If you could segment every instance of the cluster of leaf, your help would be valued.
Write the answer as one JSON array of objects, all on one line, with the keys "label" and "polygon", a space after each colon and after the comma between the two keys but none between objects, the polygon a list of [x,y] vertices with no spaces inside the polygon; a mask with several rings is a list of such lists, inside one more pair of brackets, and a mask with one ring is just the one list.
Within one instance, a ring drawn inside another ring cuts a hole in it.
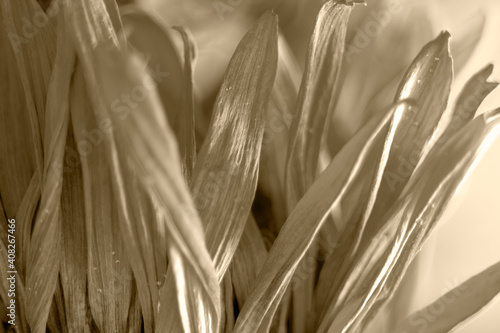
[{"label": "cluster of leaf", "polygon": [[[277,16],[266,12],[245,35],[232,56],[206,129],[198,130],[199,112],[194,102],[193,65],[196,50],[188,32],[178,28],[184,44],[182,61],[165,48],[155,53],[157,44],[172,45],[168,32],[142,11],[120,16],[114,0],[53,1],[49,9],[57,15],[22,40],[10,38],[23,35],[23,18],[42,14],[36,1],[0,1],[2,23],[0,27],[2,86],[1,110],[2,128],[0,257],[7,258],[7,218],[16,218],[17,322],[9,330],[32,332],[253,332],[279,331],[291,327],[294,332],[363,332],[392,297],[407,269],[455,193],[500,130],[500,112],[495,110],[473,118],[481,102],[497,85],[486,81],[493,69],[490,65],[471,78],[452,107],[448,107],[453,70],[446,31],[424,46],[404,75],[391,105],[376,114],[334,155],[328,149],[325,138],[344,78],[341,74],[351,3],[327,1],[320,11],[311,37],[300,89],[283,40],[279,38]],[[500,265],[495,265],[466,282],[466,289],[429,327],[427,332],[447,332],[483,307],[500,291]],[[0,305],[3,312],[9,300],[5,261],[0,261]],[[149,42],[133,35],[125,36],[122,23],[147,27],[152,37]],[[275,109],[290,115],[290,130],[276,129]],[[152,76],[157,64],[166,63],[175,82]],[[419,313],[401,322],[396,332],[418,332],[412,321]],[[256,191],[266,193],[268,208],[257,207]],[[252,213],[268,209],[270,219],[256,221]],[[137,49],[152,52],[148,63],[138,55]],[[4,324],[9,319],[1,312]]]}]

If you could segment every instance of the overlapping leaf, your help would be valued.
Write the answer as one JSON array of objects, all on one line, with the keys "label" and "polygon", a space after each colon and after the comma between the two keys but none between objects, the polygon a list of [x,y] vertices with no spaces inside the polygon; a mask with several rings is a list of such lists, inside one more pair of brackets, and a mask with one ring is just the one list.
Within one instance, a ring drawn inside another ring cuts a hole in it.
[{"label": "overlapping leaf", "polygon": [[27,263],[26,278],[27,296],[29,300],[27,307],[27,316],[32,332],[44,332],[52,298],[55,288],[59,269],[61,240],[61,222],[60,199],[62,188],[62,168],[56,167],[62,164],[69,121],[69,90],[72,71],[75,59],[75,54],[61,16],[58,24],[59,35],[54,69],[52,73],[47,95],[47,106],[45,112],[45,127],[43,144],[44,154],[44,164],[41,199],[39,210],[32,233],[29,255]]},{"label": "overlapping leaf", "polygon": [[[343,59],[345,38],[347,29],[347,22],[353,6],[340,2],[328,1],[321,9],[317,17],[315,27],[310,40],[305,69],[302,80],[295,112],[291,127],[285,171],[285,192],[287,213],[289,214],[309,188],[316,177],[320,147],[323,131],[331,116],[335,105],[338,87],[338,80]],[[315,269],[308,269],[309,274],[303,278],[302,283],[296,285],[293,291],[293,326],[295,331],[302,332],[306,330],[307,322],[307,314],[312,306],[312,298],[315,275]],[[312,253],[315,258],[313,247]]]},{"label": "overlapping leaf", "polygon": [[[55,19],[46,15],[35,1],[9,2],[0,2],[2,14],[1,40],[2,48],[2,70],[5,75],[2,84],[3,97],[1,97],[3,126],[2,135],[7,135],[0,146],[4,155],[9,157],[1,160],[3,172],[0,177],[0,190],[8,218],[17,217],[18,248],[16,254],[21,279],[25,279],[25,268],[27,261],[34,212],[39,201],[43,169],[43,154],[42,139],[48,86],[56,50]],[[33,25],[35,15],[38,20],[43,19],[43,24]],[[24,22],[14,19],[18,17],[26,18]],[[44,50],[39,55],[37,49]]]},{"label": "overlapping leaf", "polygon": [[[121,221],[120,227],[136,282],[146,329],[151,332],[153,325],[152,312],[159,310],[158,318],[162,320],[173,310],[166,300],[176,300],[171,296],[177,293],[185,331],[196,330],[204,325],[210,330],[217,330],[219,314],[219,291],[209,256],[203,244],[201,225],[196,214],[192,214],[192,203],[181,175],[179,159],[174,137],[166,121],[161,104],[152,89],[152,79],[144,71],[144,66],[119,48],[102,2],[91,8],[86,7],[83,2],[73,2],[66,13],[74,21],[73,34],[78,42],[79,55],[84,65],[90,95],[95,115],[99,122],[111,119],[114,133],[104,141],[107,152],[107,161],[111,171],[113,188],[117,201]],[[162,235],[170,240],[169,258],[173,268],[167,276],[164,287],[173,288],[168,298],[162,296],[159,305],[154,301],[155,295],[151,292],[156,285],[157,269],[148,264],[150,257],[143,251],[150,246],[154,229],[165,230]],[[122,91],[132,91],[136,89],[148,89],[133,109],[124,115],[117,113],[113,106]],[[144,216],[144,197],[152,199],[162,219],[149,221],[157,225],[147,225]],[[156,322],[156,330],[164,332],[166,327]],[[186,284],[188,288],[180,288],[181,284]],[[177,283],[178,294],[173,284]],[[170,325],[176,325],[176,321],[171,321]]]},{"label": "overlapping leaf", "polygon": [[[360,171],[364,165],[374,163],[378,165],[384,165],[387,154],[383,152],[389,148],[392,141],[392,136],[401,116],[401,111],[393,111],[371,122],[364,130],[360,132],[355,140],[351,141],[320,176],[299,203],[290,216],[277,237],[268,255],[261,272],[249,298],[243,308],[236,322],[235,332],[251,332],[258,328],[263,317],[268,311],[273,314],[297,267],[330,210],[337,205],[354,180],[360,175]],[[375,151],[379,159],[368,159]]]},{"label": "overlapping leaf", "polygon": [[[82,155],[70,156],[65,166],[67,174],[77,173],[81,168],[80,181],[80,186],[83,190],[83,202],[77,202],[84,207],[86,242],[86,246],[79,245],[87,250],[87,259],[84,265],[88,278],[88,288],[86,292],[88,296],[91,313],[100,331],[122,330],[126,327],[131,294],[132,277],[129,264],[126,259],[127,254],[121,237],[117,237],[116,230],[120,228],[120,222],[110,181],[111,177],[109,168],[106,162],[106,151],[103,142],[110,135],[100,127],[93,114],[91,105],[88,100],[82,69],[77,67],[72,86],[71,103],[72,126],[75,134],[76,150],[67,150],[74,153],[78,150]],[[77,219],[63,221],[68,224],[76,224]],[[71,228],[78,228],[74,225]]]},{"label": "overlapping leaf", "polygon": [[[268,221],[264,218],[260,218],[261,211],[257,208],[253,211],[260,223],[267,223],[266,227],[277,234],[287,218],[284,191],[284,173],[286,162],[290,127],[295,115],[295,105],[299,88],[301,74],[293,54],[284,37],[280,34],[278,40],[278,60],[276,77],[266,117],[266,127],[264,131],[259,171],[258,191],[262,191],[262,196],[269,198],[271,205],[272,218]],[[255,202],[261,199],[256,196]]]},{"label": "overlapping leaf", "polygon": [[237,249],[230,267],[235,296],[240,308],[244,305],[251,291],[251,287],[255,281],[266,258],[267,252],[265,245],[254,218],[251,214],[247,221]]},{"label": "overlapping leaf", "polygon": [[[60,267],[60,282],[62,287],[67,327],[68,331],[90,332],[90,328],[86,320],[87,308],[87,304],[86,300],[87,296],[87,251],[85,225],[84,200],[82,173],[79,165],[69,170],[63,168],[63,184],[61,196],[62,249],[62,257]],[[78,151],[75,141],[73,131],[73,126],[69,126],[67,138],[67,147],[64,158],[64,162],[68,160],[72,157],[70,153]]]},{"label": "overlapping leaf", "polygon": [[483,68],[468,80],[457,99],[448,124],[439,139],[441,143],[446,141],[447,139],[471,120],[472,120],[482,102],[499,84],[495,82],[488,82],[487,80],[493,71],[493,65],[490,64]]},{"label": "overlapping leaf", "polygon": [[[344,278],[359,248],[366,244],[363,240],[369,241],[380,227],[381,217],[398,197],[414,170],[425,150],[429,148],[431,138],[435,135],[442,114],[445,110],[447,105],[453,76],[451,58],[448,51],[448,33],[443,33],[435,40],[426,45],[415,59],[406,74],[396,95],[396,101],[406,100],[410,103],[403,113],[403,118],[400,125],[396,131],[394,141],[390,151],[381,182],[374,187],[366,189],[366,182],[361,182],[347,196],[342,208],[342,212],[346,221],[341,244],[337,251],[327,259],[320,276],[318,286],[316,310],[321,312],[320,321],[331,319],[325,319],[327,309],[337,295],[338,289]],[[367,179],[370,179],[371,172],[367,172]],[[335,275],[334,284],[329,280]]]},{"label": "overlapping leaf", "polygon": [[500,132],[500,110],[495,110],[476,119],[456,133],[447,143],[432,151],[418,168],[398,200],[388,213],[384,217],[384,226],[371,241],[367,249],[356,259],[356,263],[349,273],[349,277],[343,286],[334,309],[335,320],[330,323],[324,321],[319,331],[353,332],[363,328],[380,308],[391,297],[410,263],[435,225],[453,195],[495,138]]},{"label": "overlapping leaf", "polygon": [[341,81],[342,87],[333,117],[330,125],[331,129],[328,133],[329,148],[334,156],[342,146],[370,117],[379,112],[383,112],[391,102],[405,72],[417,53],[435,34],[431,14],[432,10],[428,3],[416,2],[410,6],[403,2],[397,3],[390,0],[381,0],[369,3],[367,7],[360,7],[355,13],[357,18],[362,17],[361,21],[355,23],[351,20],[350,27],[359,27],[359,29],[348,29],[353,36],[346,41],[346,46]]},{"label": "overlapping leaf", "polygon": [[[174,45],[172,33],[159,19],[135,5],[130,5],[123,8],[121,13],[125,32],[127,36],[127,41],[133,45],[148,61],[147,65],[154,72],[167,72],[169,75],[158,83],[157,89],[169,122],[176,131],[178,129],[176,123],[179,116],[184,113],[189,113],[189,110],[185,110],[183,106],[183,99],[187,98],[187,103],[190,97],[185,95],[185,88],[189,86],[190,75],[186,72],[183,73],[182,62]],[[185,52],[184,57],[184,70],[191,62],[190,55]]]},{"label": "overlapping leaf", "polygon": [[300,89],[294,118],[291,126],[287,160],[285,172],[285,189],[288,213],[292,211],[295,206],[315,180],[321,139],[326,120],[334,105],[337,92],[337,81],[341,68],[347,24],[352,5],[334,1],[328,1],[323,6],[318,15],[313,33],[310,40],[306,66]]}]

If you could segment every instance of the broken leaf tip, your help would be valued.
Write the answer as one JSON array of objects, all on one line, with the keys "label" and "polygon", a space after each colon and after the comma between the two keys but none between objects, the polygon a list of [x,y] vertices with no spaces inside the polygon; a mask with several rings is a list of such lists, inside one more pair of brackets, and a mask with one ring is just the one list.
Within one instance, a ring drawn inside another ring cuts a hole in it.
[{"label": "broken leaf tip", "polygon": [[[492,74],[494,69],[494,65],[491,63],[490,63],[484,67],[480,72],[483,75],[487,78],[488,77]],[[496,83],[495,81],[494,83]]]},{"label": "broken leaf tip", "polygon": [[436,39],[435,42],[439,45],[448,45],[451,38],[451,34],[448,31],[444,30],[445,31],[442,31]]}]

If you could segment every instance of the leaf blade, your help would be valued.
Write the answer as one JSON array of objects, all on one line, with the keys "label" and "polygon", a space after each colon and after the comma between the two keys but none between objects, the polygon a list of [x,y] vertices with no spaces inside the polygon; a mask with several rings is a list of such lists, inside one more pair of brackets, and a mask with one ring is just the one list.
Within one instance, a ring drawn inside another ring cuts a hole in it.
[{"label": "leaf blade", "polygon": [[265,122],[265,113],[275,77],[277,61],[277,17],[269,12],[263,15],[246,34],[238,46],[231,60],[215,105],[210,128],[197,158],[191,189],[199,213],[204,223],[208,249],[213,259],[220,283],[230,263],[236,249],[249,213],[257,184],[258,166]]}]

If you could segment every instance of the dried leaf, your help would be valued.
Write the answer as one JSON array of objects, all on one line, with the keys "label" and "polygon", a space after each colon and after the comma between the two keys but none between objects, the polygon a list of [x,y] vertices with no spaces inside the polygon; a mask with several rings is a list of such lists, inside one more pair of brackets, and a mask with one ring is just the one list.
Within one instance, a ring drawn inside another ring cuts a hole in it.
[{"label": "dried leaf", "polygon": [[[398,197],[413,173],[424,152],[429,146],[432,137],[436,134],[441,117],[447,106],[453,77],[452,62],[448,49],[449,34],[443,32],[438,38],[424,46],[409,68],[396,95],[395,101],[407,100],[411,104],[403,113],[403,118],[396,131],[393,145],[390,152],[381,183],[376,187],[368,191],[364,189],[366,181],[360,183],[355,190],[348,195],[342,208],[342,212],[346,220],[346,227],[342,236],[342,243],[336,253],[328,258],[321,273],[318,287],[324,290],[327,285],[331,285],[328,296],[320,298],[318,306],[326,310],[325,305],[331,303],[352,262],[359,248],[364,246],[380,228],[381,218]],[[329,279],[334,275],[336,276],[333,285]],[[371,179],[371,173],[367,172],[367,179]],[[360,205],[360,201],[366,202],[366,206]],[[339,269],[340,261],[343,265]],[[325,315],[323,311],[321,318]]]},{"label": "dried leaf", "polygon": [[[19,206],[28,189],[31,180],[37,166],[37,162],[35,158],[35,148],[36,146],[41,157],[42,151],[37,112],[29,113],[28,110],[36,111],[34,107],[28,109],[27,102],[25,96],[22,78],[16,66],[18,52],[14,52],[8,36],[15,36],[12,31],[5,31],[4,17],[8,14],[5,7],[8,3],[1,2],[0,7],[2,12],[0,16],[0,59],[0,72],[3,79],[0,83],[0,90],[2,94],[0,100],[0,114],[2,121],[1,126],[0,154],[9,157],[0,159],[0,167],[3,171],[0,175],[0,192],[7,218],[15,218],[17,212],[21,213]],[[20,225],[19,215],[17,215],[18,221],[18,231],[26,230]],[[24,260],[23,255],[18,252],[18,260]],[[36,134],[35,136],[31,125],[35,126]],[[31,219],[28,226],[31,230]],[[42,161],[40,156],[40,172]],[[19,243],[21,251],[23,246]],[[16,233],[20,236],[20,232]]]},{"label": "dried leaf", "polygon": [[[264,133],[259,171],[258,187],[252,211],[260,227],[265,227],[272,231],[274,239],[285,222],[287,216],[284,189],[284,171],[286,163],[289,138],[289,130],[295,115],[294,111],[301,79],[301,73],[295,58],[284,37],[280,33],[278,40],[278,59],[277,72],[267,113],[266,126]],[[288,317],[291,299],[291,291],[287,291],[288,295],[283,298],[276,316],[267,316],[263,323],[259,328],[259,332],[278,331],[285,329],[288,324]]]},{"label": "dried leaf", "polygon": [[[68,172],[63,172],[63,184],[61,196],[62,246],[62,258],[60,266],[60,281],[63,293],[67,330],[71,331],[86,332],[90,332],[90,328],[86,323],[87,304],[86,300],[87,296],[87,278],[86,274],[87,260],[87,252],[85,227],[84,198],[81,167],[77,166]],[[69,126],[69,131],[67,135],[67,144],[64,160],[70,159],[69,152],[76,152],[77,148],[73,132],[73,126]]]},{"label": "dried leaf", "polygon": [[96,324],[100,331],[119,331],[125,329],[127,323],[128,311],[131,300],[131,283],[132,277],[125,247],[121,238],[116,236],[116,232],[120,227],[119,213],[115,203],[117,200],[113,194],[110,180],[112,176],[106,161],[107,154],[103,141],[107,140],[109,128],[102,127],[93,115],[92,106],[89,102],[82,69],[78,67],[73,80],[71,100],[71,115],[77,150],[67,150],[75,154],[66,160],[66,172],[75,172],[81,168],[81,186],[83,190],[83,197],[86,232],[86,245],[88,257],[85,264],[88,278],[88,287],[86,292],[88,296],[90,309]]},{"label": "dried leaf", "polygon": [[[266,126],[264,133],[259,171],[258,189],[254,202],[259,201],[259,191],[270,200],[272,217],[268,223],[267,227],[277,234],[287,218],[284,191],[284,173],[287,156],[287,150],[289,139],[289,131],[292,121],[295,117],[294,110],[300,83],[301,74],[293,54],[283,36],[279,34],[278,43],[278,60],[276,77],[266,117]],[[263,212],[253,209],[256,219],[261,223],[268,219],[260,218],[260,215],[269,214],[268,210]]]},{"label": "dried leaf", "polygon": [[496,136],[500,135],[500,110],[495,110],[476,119],[456,133],[447,143],[432,151],[432,155],[428,155],[418,168],[398,200],[384,218],[383,228],[379,231],[365,251],[356,258],[356,263],[349,272],[349,277],[345,282],[333,310],[335,320],[330,323],[324,321],[319,331],[352,332],[362,329],[384,304],[390,299],[412,260],[435,225],[453,195],[460,187]]},{"label": "dried leaf", "polygon": [[[218,298],[218,289],[213,283],[211,263],[205,250],[198,245],[202,242],[201,230],[197,228],[196,219],[190,223],[185,223],[191,219],[182,207],[191,205],[184,183],[176,177],[179,166],[175,167],[177,160],[173,137],[163,116],[163,109],[154,92],[155,83],[145,72],[144,66],[120,50],[109,17],[100,2],[89,8],[82,2],[72,2],[65,13],[73,21],[72,32],[77,42],[79,56],[84,66],[89,94],[98,124],[113,127],[113,132],[104,141],[108,166],[119,212],[121,237],[126,246],[128,260],[132,268],[137,286],[146,332],[152,331],[159,304],[158,297],[158,273],[165,269],[165,237],[170,236],[175,247],[179,248],[182,257],[178,261],[196,273],[189,273],[188,286],[195,284],[200,287],[190,287],[188,292],[197,289],[203,296],[195,302],[203,300],[203,304],[198,304],[190,307],[196,309],[202,308],[207,311],[202,315],[218,318],[218,306],[214,303]],[[133,92],[135,88],[141,90],[141,97],[127,107],[119,105],[119,97],[123,91]],[[189,296],[179,293],[179,299],[184,305],[187,297],[189,306]],[[173,156],[172,165],[163,163],[165,156]],[[171,275],[167,282],[175,290],[175,281]],[[163,258],[156,259],[152,253],[163,254]],[[172,250],[168,254],[175,257],[179,252]],[[173,215],[173,220],[166,217],[167,212]],[[183,321],[186,326],[190,325],[189,321]],[[163,262],[160,267],[154,265]],[[160,79],[164,73],[159,72]],[[158,310],[164,312],[165,307]]]},{"label": "dried leaf", "polygon": [[205,226],[205,235],[207,246],[212,257],[219,281],[221,281],[231,261],[243,231],[246,219],[249,214],[257,183],[258,165],[265,122],[265,115],[276,72],[277,58],[277,16],[266,12],[241,40],[230,62],[215,106],[209,131],[201,148],[197,159],[191,188],[196,206]]},{"label": "dried leaf", "polygon": [[[2,1],[0,4],[7,34],[14,52],[17,65],[23,85],[26,103],[30,120],[30,125],[33,137],[33,144],[37,168],[40,178],[42,178],[43,160],[42,140],[44,139],[45,123],[46,118],[45,113],[49,82],[52,75],[52,65],[55,60],[56,46],[56,20],[52,18],[58,10],[58,4],[52,6],[51,10],[46,14],[34,0],[19,2]],[[35,15],[44,21],[38,28],[30,20],[34,21]],[[16,17],[27,17],[29,21],[15,20]]]},{"label": "dried leaf", "polygon": [[[153,305],[158,312],[155,330],[162,332],[171,330],[178,331],[183,327],[184,331],[196,331],[201,330],[216,331],[220,314],[219,307],[219,290],[210,258],[204,246],[201,226],[197,214],[193,213],[193,205],[184,182],[179,178],[181,174],[175,139],[166,121],[160,101],[151,89],[152,79],[147,76],[141,63],[116,45],[116,38],[109,28],[109,19],[102,15],[102,10],[82,16],[89,16],[96,22],[93,30],[89,30],[83,22],[76,24],[75,34],[84,46],[78,49],[90,80],[95,82],[90,92],[91,98],[95,104],[94,111],[99,120],[111,118],[113,126],[113,135],[105,143],[109,150],[108,161],[113,170],[112,177],[114,191],[119,194],[122,236],[128,245],[130,259],[139,290],[139,298],[143,292],[146,298],[140,302],[143,313]],[[163,217],[159,222],[164,229],[170,242],[169,254],[170,264],[165,283],[161,290],[159,309],[147,299],[146,287],[152,288],[150,280],[156,273],[140,266],[149,259],[142,251],[148,244],[148,238],[153,239],[150,231],[138,236],[133,232],[144,224],[140,220],[135,223],[129,218],[142,216],[141,207],[133,196],[137,187],[130,180],[139,180]],[[110,106],[122,91],[130,91],[136,87],[150,87],[135,109],[121,117],[111,108],[101,106]],[[81,2],[74,6],[76,13],[88,10]],[[180,312],[172,311],[177,306],[174,294],[178,297]],[[92,40],[97,40],[101,45],[97,48],[92,46]],[[79,17],[72,17],[77,23]]]},{"label": "dried leaf", "polygon": [[392,140],[390,135],[386,138],[388,132],[392,135],[401,115],[397,110],[371,122],[368,127],[340,153],[336,157],[329,166],[319,177],[299,203],[290,216],[277,237],[270,251],[255,285],[236,322],[235,332],[252,332],[259,327],[263,316],[269,312],[273,314],[291,279],[300,261],[306,252],[330,210],[339,203],[346,191],[360,174],[360,169],[367,163],[380,163],[366,158],[374,150],[380,151],[388,149]]},{"label": "dried leaf", "polygon": [[[131,176],[145,186],[145,194],[153,199],[155,209],[160,215],[156,225],[149,229],[144,224],[148,219],[144,220],[137,225],[131,224],[126,229],[126,239],[134,239],[136,227],[146,228],[138,239],[141,253],[140,261],[147,262],[148,258],[144,251],[151,247],[149,239],[154,239],[154,233],[159,229],[163,236],[169,239],[169,267],[164,285],[161,289],[160,300],[155,330],[162,332],[181,329],[178,325],[182,324],[185,331],[196,330],[205,324],[208,331],[216,331],[219,317],[219,291],[211,261],[204,246],[201,226],[185,184],[181,177],[180,162],[173,133],[166,122],[161,105],[155,94],[151,91],[138,105],[139,109],[133,110],[125,117],[121,118],[110,110],[103,116],[112,118],[116,138],[117,150],[130,164],[134,171]],[[102,49],[97,49],[99,81],[104,89],[105,105],[110,105],[121,90],[130,90],[136,87],[149,87],[152,80],[141,70],[142,66],[137,60],[118,50],[118,62],[113,61]],[[138,209],[131,213],[140,216],[148,212],[141,212],[145,202],[137,206],[130,198],[123,208],[128,209]],[[157,271],[153,266],[153,271],[147,270],[148,285],[151,289],[151,277],[156,278]],[[177,294],[180,306],[179,313],[171,310],[178,305],[172,294]],[[122,86],[116,86],[115,82],[108,79],[121,77]],[[119,191],[127,194],[134,193],[134,189],[128,188]],[[122,165],[128,165],[123,160]]]},{"label": "dried leaf", "polygon": [[[37,207],[40,196],[40,186],[43,169],[43,153],[42,140],[46,103],[47,91],[56,50],[55,20],[50,20],[35,1],[25,1],[23,2],[1,2],[2,21],[0,30],[1,38],[2,62],[6,86],[0,86],[1,90],[4,94],[0,101],[4,128],[2,132],[6,137],[0,145],[3,153],[10,158],[1,159],[2,173],[0,177],[0,190],[8,218],[17,218],[17,233],[18,237],[16,257],[20,279],[25,279],[25,269],[28,258],[34,211]],[[13,18],[21,17],[34,19],[35,15],[45,23],[36,28],[30,20],[22,22]],[[38,50],[43,50],[40,55]]]},{"label": "dried leaf", "polygon": [[[398,197],[430,143],[432,138],[438,130],[438,125],[442,115],[446,108],[453,78],[452,61],[448,51],[448,44],[449,34],[443,32],[437,39],[427,44],[417,56],[408,70],[396,95],[396,101],[408,100],[411,104],[403,113],[403,118],[395,134],[394,142],[384,172],[382,181],[377,188],[373,188],[369,191],[364,189],[366,182],[361,182],[353,192],[348,195],[342,208],[342,212],[345,217],[347,226],[342,235],[342,242],[336,253],[328,258],[321,273],[318,288],[323,291],[331,285],[329,293],[322,292],[318,302],[317,306],[323,309],[321,319],[325,316],[326,305],[332,302],[359,248],[364,246],[380,228],[381,218]],[[334,275],[336,276],[333,285],[329,279]],[[366,202],[366,206],[360,206],[360,202]],[[371,179],[369,171],[366,179]]]},{"label": "dried leaf", "polygon": [[[305,69],[298,97],[295,114],[291,126],[285,172],[285,192],[287,213],[290,213],[315,180],[322,136],[325,126],[332,114],[338,92],[338,80],[343,59],[344,48],[348,19],[352,9],[352,5],[334,1],[328,1],[322,7],[317,17],[315,27],[310,39]],[[299,280],[303,281],[295,285],[292,292],[293,329],[297,332],[304,332],[307,326],[308,314],[312,306],[312,299],[315,276],[315,269],[308,269],[306,275]],[[315,256],[315,246],[307,257]]]},{"label": "dried leaf", "polygon": [[331,123],[331,129],[328,133],[328,146],[334,156],[350,137],[355,133],[375,114],[385,111],[392,101],[397,88],[407,69],[416,55],[421,49],[435,34],[431,14],[433,8],[427,3],[418,2],[410,4],[406,2],[396,3],[391,0],[380,0],[375,2],[371,2],[365,7],[361,7],[354,13],[358,16],[364,13],[363,21],[353,25],[351,19],[349,32],[355,34],[346,44],[341,82],[342,88]]},{"label": "dried leaf", "polygon": [[439,141],[444,142],[451,136],[472,120],[483,100],[497,87],[498,83],[487,82],[488,77],[492,74],[493,69],[493,65],[490,64],[482,69],[468,80],[457,99],[448,125],[439,139]]},{"label": "dried leaf", "polygon": [[287,210],[289,214],[314,181],[317,173],[317,168],[321,139],[326,120],[334,105],[337,92],[337,80],[339,76],[342,61],[347,24],[352,6],[341,2],[329,1],[323,5],[318,15],[315,28],[310,40],[306,66],[300,89],[294,118],[291,126],[287,160],[285,172],[285,187]]},{"label": "dried leaf", "polygon": [[43,142],[44,156],[44,164],[41,199],[39,210],[32,233],[26,275],[26,282],[28,303],[26,308],[28,321],[33,332],[42,332],[46,330],[46,324],[51,302],[57,281],[61,256],[61,222],[60,199],[62,188],[62,168],[56,167],[62,164],[69,121],[69,88],[75,60],[75,54],[65,27],[63,17],[59,16],[57,52],[55,63],[48,88],[47,99],[47,106],[45,112],[45,134]]}]

